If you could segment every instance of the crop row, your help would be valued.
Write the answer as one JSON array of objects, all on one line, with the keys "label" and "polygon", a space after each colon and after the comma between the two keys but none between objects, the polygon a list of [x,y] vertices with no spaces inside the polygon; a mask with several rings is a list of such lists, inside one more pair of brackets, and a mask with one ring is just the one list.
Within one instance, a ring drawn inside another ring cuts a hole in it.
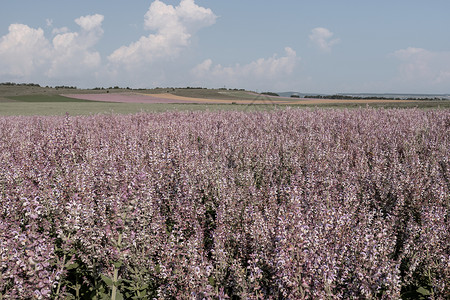
[{"label": "crop row", "polygon": [[288,109],[270,112],[175,112],[158,114],[100,115],[80,117],[0,117],[0,298],[105,299],[174,299],[224,299],[231,296],[236,299],[421,298],[449,299],[450,291],[450,165],[450,114],[448,110],[301,110]]}]

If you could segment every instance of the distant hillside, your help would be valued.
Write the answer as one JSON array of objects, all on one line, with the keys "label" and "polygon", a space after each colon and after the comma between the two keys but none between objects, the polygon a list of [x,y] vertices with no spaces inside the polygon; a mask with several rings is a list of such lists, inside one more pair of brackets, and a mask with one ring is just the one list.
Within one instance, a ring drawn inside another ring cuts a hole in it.
[{"label": "distant hillside", "polygon": [[306,97],[317,96],[321,96],[324,98],[345,98],[345,96],[349,96],[349,98],[360,98],[362,99],[367,98],[404,99],[437,99],[450,100],[450,94],[404,94],[396,93],[398,94],[393,93],[389,94],[390,93],[339,93],[333,94],[311,93],[302,93],[290,91],[288,92],[276,92],[282,97],[290,97],[293,95],[297,95],[302,98]]}]

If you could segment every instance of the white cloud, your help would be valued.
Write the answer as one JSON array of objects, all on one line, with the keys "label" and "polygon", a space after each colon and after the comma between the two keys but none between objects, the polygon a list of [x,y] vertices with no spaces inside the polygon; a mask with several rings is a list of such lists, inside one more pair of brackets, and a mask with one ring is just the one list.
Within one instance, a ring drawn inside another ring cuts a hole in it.
[{"label": "white cloud", "polygon": [[83,29],[79,32],[69,32],[58,34],[53,38],[53,47],[52,51],[54,56],[47,74],[51,78],[70,75],[71,76],[78,76],[83,74],[88,71],[94,71],[100,66],[101,58],[99,53],[90,49],[100,40],[103,34],[103,30],[101,25],[105,17],[97,14],[80,17],[74,21]]},{"label": "white cloud", "polygon": [[399,71],[399,75],[396,80],[401,84],[409,85],[409,86],[420,89],[425,92],[431,91],[440,91],[446,93],[448,93],[450,85],[450,52],[442,52],[432,51],[421,48],[410,47],[405,49],[401,49],[394,52],[392,56],[400,60]]},{"label": "white cloud", "polygon": [[65,33],[69,32],[69,28],[65,27],[60,27],[62,28],[55,28],[52,30],[52,34],[54,35],[58,34]]},{"label": "white cloud", "polygon": [[75,23],[79,25],[80,27],[86,31],[92,31],[94,30],[103,32],[101,25],[104,19],[104,16],[99,14],[95,14],[95,15],[82,16],[82,17],[75,19]]},{"label": "white cloud", "polygon": [[314,44],[321,50],[326,52],[330,52],[331,51],[331,47],[336,44],[341,40],[339,39],[332,39],[332,38],[334,34],[329,30],[325,28],[321,27],[317,27],[317,28],[312,29],[311,33],[309,36],[310,41]]},{"label": "white cloud", "polygon": [[44,36],[44,31],[40,28],[34,29],[22,24],[13,24],[9,26],[9,33],[0,39],[0,75],[10,75],[16,77],[23,77],[30,76],[34,71],[42,66],[50,59],[51,55],[49,51],[50,45],[48,41]]},{"label": "white cloud", "polygon": [[[181,0],[178,5],[169,5],[159,0],[154,0],[147,11],[143,13],[144,28],[151,31],[149,35],[143,36],[131,44],[120,47],[103,60],[100,54],[95,48],[104,33],[102,26],[104,15],[94,14],[77,18],[73,21],[80,27],[76,31],[65,27],[55,27],[51,19],[46,19],[47,29],[52,37],[48,39],[41,28],[35,29],[22,24],[14,24],[10,26],[10,33],[0,38],[0,81],[46,82],[50,84],[71,82],[70,84],[85,86],[111,84],[126,84],[132,86],[148,85],[150,79],[162,85],[166,82],[170,82],[183,85],[191,66],[187,60],[180,59],[181,52],[187,50],[196,32],[202,28],[214,24],[217,17],[210,9],[197,5],[194,0]],[[184,68],[184,74],[180,69]]]},{"label": "white cloud", "polygon": [[111,63],[125,66],[125,68],[130,70],[145,64],[151,63],[158,59],[177,57],[183,49],[187,47],[193,34],[200,29],[211,25],[215,23],[216,17],[213,12],[209,9],[198,6],[193,0],[182,0],[179,5],[175,7],[156,0],[151,4],[149,9],[145,15],[145,29],[157,32],[147,36],[143,36],[137,41],[127,46],[123,46],[113,52],[108,58]]},{"label": "white cloud", "polygon": [[269,58],[262,58],[245,65],[236,64],[235,66],[231,66],[225,67],[219,64],[214,66],[211,59],[207,59],[192,69],[191,73],[201,82],[204,82],[210,85],[219,86],[225,85],[236,86],[244,82],[255,87],[273,86],[289,77],[293,72],[297,63],[300,59],[292,48],[286,47],[284,56],[278,57],[276,54]]},{"label": "white cloud", "polygon": [[87,72],[95,70],[100,65],[101,59],[99,53],[91,49],[99,40],[103,33],[101,26],[104,17],[98,14],[81,17],[74,21],[82,28],[79,32],[71,32],[65,27],[53,30],[54,37],[51,42],[44,37],[44,32],[41,28],[35,29],[23,24],[12,24],[9,28],[9,33],[1,38],[0,43],[0,75],[6,78],[11,76],[25,80],[32,80],[35,78],[42,80],[42,75],[46,75],[49,78],[74,78],[81,75],[85,76]]},{"label": "white cloud", "polygon": [[[206,59],[201,63],[196,66],[192,69],[192,72],[195,76],[200,77],[204,77],[211,73],[212,60],[210,59]],[[222,65],[218,65],[220,69],[222,69]]]}]

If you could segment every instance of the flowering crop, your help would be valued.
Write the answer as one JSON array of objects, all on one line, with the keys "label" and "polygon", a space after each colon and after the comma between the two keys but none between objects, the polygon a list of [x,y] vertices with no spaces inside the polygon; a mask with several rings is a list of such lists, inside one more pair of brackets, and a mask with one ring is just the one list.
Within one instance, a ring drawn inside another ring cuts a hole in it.
[{"label": "flowering crop", "polygon": [[450,114],[448,110],[431,111],[413,110],[301,110],[288,109],[270,112],[174,112],[158,114],[102,115],[83,117],[0,117],[0,298],[105,299],[174,299],[224,299],[231,297],[244,299],[419,298],[449,299],[450,293]]}]

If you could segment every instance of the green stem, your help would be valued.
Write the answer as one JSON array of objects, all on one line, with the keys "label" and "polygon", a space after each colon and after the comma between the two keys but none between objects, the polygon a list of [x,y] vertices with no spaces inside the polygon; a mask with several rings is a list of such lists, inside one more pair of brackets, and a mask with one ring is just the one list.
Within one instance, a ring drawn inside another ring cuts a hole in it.
[{"label": "green stem", "polygon": [[[116,300],[117,287],[118,283],[118,274],[119,268],[117,268],[114,264],[113,267],[113,282],[112,291],[111,300]],[[120,252],[122,240],[123,235],[122,234],[122,233],[119,233],[119,235],[117,243],[117,248]]]},{"label": "green stem", "polygon": [[60,291],[62,279],[61,277],[62,275],[62,271],[64,270],[64,266],[66,262],[65,263],[66,259],[66,253],[64,253],[63,260],[63,265],[61,269],[61,272],[56,292],[56,296],[58,296]]},{"label": "green stem", "polygon": [[[65,250],[64,252],[63,259],[63,263],[61,268],[60,275],[61,277],[66,263],[67,254]],[[60,279],[59,279],[56,293],[56,297],[60,296],[59,295],[60,290],[61,286],[62,279],[60,276]],[[71,235],[71,233],[69,233],[68,236],[68,240],[70,239]]]},{"label": "green stem", "polygon": [[[434,299],[434,293],[432,277],[431,268],[429,264],[427,270],[429,271],[427,273],[430,287],[430,291],[432,299]],[[427,248],[427,258],[429,258],[429,251]]]},{"label": "green stem", "polygon": [[75,281],[75,287],[73,288],[75,291],[76,296],[75,294],[76,299],[80,299],[80,295],[81,283],[80,285],[78,281],[79,277],[78,274],[76,274],[75,279],[76,283]]},{"label": "green stem", "polygon": [[431,269],[429,267],[428,274],[430,286],[430,291],[432,299],[434,299],[434,291],[432,279]]},{"label": "green stem", "polygon": [[111,300],[115,300],[116,298],[117,289],[118,273],[118,267],[117,269],[114,265],[114,273],[113,282],[112,291]]}]

